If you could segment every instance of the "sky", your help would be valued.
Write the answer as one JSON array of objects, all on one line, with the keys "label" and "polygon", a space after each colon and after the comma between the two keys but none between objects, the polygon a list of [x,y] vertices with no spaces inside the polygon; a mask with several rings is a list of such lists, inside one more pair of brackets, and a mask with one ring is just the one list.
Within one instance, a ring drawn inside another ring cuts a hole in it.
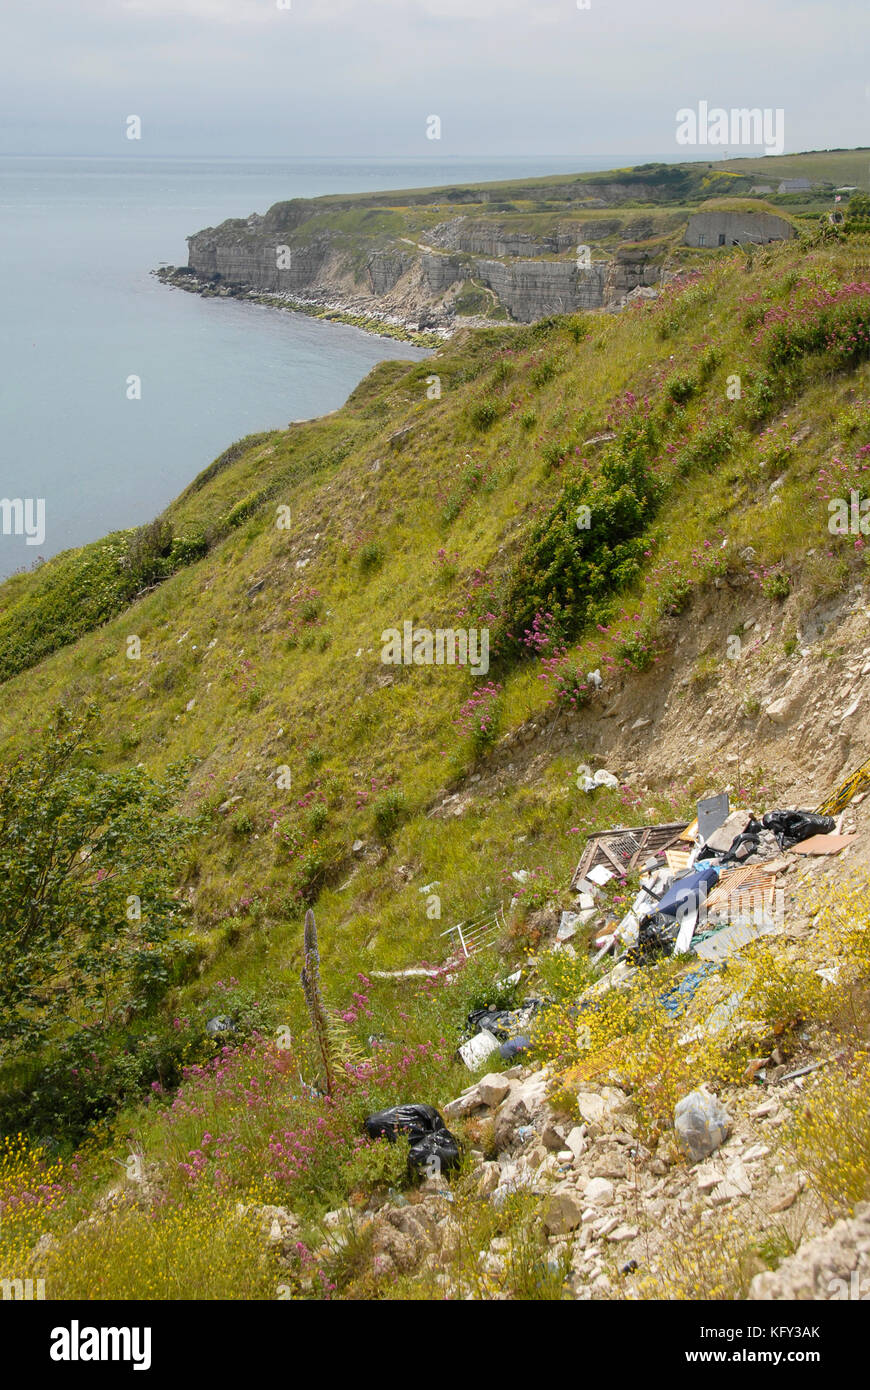
[{"label": "sky", "polygon": [[[0,0],[0,154],[191,156],[535,156],[593,157],[686,159],[693,154],[675,141],[677,111],[707,101],[711,106],[783,109],[786,151],[870,145],[870,6],[863,0],[588,0],[588,9],[573,0]],[[141,140],[127,139],[127,117],[141,120]],[[440,140],[426,138],[433,114],[440,119]]]}]

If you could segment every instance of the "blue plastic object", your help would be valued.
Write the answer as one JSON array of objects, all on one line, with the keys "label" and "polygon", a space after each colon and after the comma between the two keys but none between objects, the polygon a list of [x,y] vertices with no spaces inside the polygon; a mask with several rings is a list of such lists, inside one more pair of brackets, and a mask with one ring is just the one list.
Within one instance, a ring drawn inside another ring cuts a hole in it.
[{"label": "blue plastic object", "polygon": [[697,871],[674,882],[664,895],[658,904],[657,910],[659,914],[676,918],[682,906],[692,900],[699,905],[706,898],[707,890],[717,882],[719,877],[719,869],[712,865]]}]

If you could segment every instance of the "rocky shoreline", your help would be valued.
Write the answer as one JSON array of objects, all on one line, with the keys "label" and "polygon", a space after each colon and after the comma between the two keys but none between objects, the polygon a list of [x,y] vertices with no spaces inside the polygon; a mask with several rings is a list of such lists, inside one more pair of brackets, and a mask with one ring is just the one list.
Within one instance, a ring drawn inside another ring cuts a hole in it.
[{"label": "rocky shoreline", "polygon": [[303,296],[262,291],[224,281],[220,276],[202,276],[189,267],[166,265],[151,271],[162,283],[203,297],[231,298],[352,326],[379,337],[408,342],[420,347],[437,348],[460,328],[483,325],[487,320],[473,318],[457,320],[446,314],[423,326],[417,321],[390,313],[379,314],[368,309],[363,312],[351,301],[336,298],[334,294],[324,289],[315,289]]}]

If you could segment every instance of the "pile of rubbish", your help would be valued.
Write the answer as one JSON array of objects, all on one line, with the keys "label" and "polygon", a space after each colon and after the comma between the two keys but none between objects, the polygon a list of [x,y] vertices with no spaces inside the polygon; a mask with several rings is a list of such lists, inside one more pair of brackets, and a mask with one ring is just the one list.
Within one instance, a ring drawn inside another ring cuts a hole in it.
[{"label": "pile of rubbish", "polygon": [[578,925],[595,917],[603,887],[637,867],[641,870],[640,890],[621,920],[614,919],[597,939],[598,960],[609,954],[631,965],[641,965],[663,955],[682,955],[692,950],[705,961],[719,961],[754,937],[783,930],[783,891],[777,889],[777,874],[787,867],[784,852],[834,854],[852,838],[834,834],[838,824],[829,814],[801,809],[776,809],[757,817],[749,810],[731,811],[727,792],[698,802],[696,820],[690,825],[665,825],[614,830],[590,836],[573,881],[579,912],[562,914],[556,945],[560,946],[574,935]]},{"label": "pile of rubbish", "polygon": [[496,1050],[504,1060],[513,1060],[529,1049],[531,1027],[535,1016],[543,1006],[543,1001],[537,998],[528,998],[518,1007],[508,1010],[489,1007],[472,1011],[468,1016],[465,1036],[467,1040],[459,1049],[459,1055],[469,1069],[474,1070]]}]

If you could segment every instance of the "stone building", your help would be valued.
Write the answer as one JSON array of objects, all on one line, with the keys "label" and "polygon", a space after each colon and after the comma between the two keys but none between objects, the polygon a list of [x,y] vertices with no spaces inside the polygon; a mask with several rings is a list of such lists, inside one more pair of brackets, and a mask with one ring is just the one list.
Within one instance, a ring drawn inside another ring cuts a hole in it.
[{"label": "stone building", "polygon": [[695,247],[713,247],[747,243],[761,244],[793,238],[796,234],[793,226],[788,220],[772,213],[718,209],[711,209],[697,213],[690,217],[684,237],[684,244]]}]

